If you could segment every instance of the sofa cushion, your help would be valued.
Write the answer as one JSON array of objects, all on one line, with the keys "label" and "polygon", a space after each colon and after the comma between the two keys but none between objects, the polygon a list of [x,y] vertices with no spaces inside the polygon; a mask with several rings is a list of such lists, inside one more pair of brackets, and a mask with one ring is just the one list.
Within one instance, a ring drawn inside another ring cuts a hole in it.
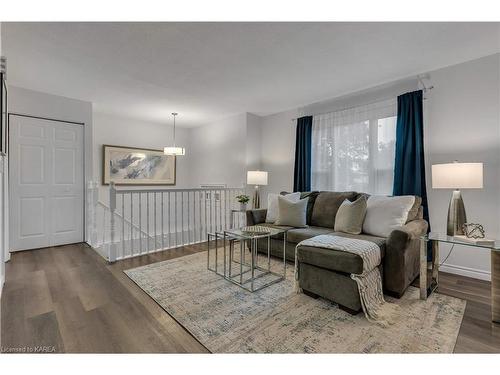
[{"label": "sofa cushion", "polygon": [[287,241],[293,243],[298,243],[306,239],[314,237],[318,235],[333,233],[333,229],[313,226],[310,226],[306,228],[298,228],[289,230],[287,234]]},{"label": "sofa cushion", "polygon": [[275,224],[280,225],[284,225],[296,227],[301,228],[307,227],[307,208],[308,198],[301,199],[297,202],[292,202],[288,201],[285,197],[279,195],[278,200],[278,207],[279,211],[278,218],[275,222]]},{"label": "sofa cushion", "polygon": [[352,201],[357,197],[357,192],[328,192],[322,191],[317,195],[312,212],[311,221],[311,225],[314,226],[324,227],[333,229],[335,220],[335,217],[339,207],[345,199]]},{"label": "sofa cushion", "polygon": [[[307,220],[306,224],[311,225],[311,221],[312,213],[315,201],[319,193],[319,191],[311,191],[309,192],[301,192],[300,195],[300,199],[308,198],[307,213]],[[284,191],[283,191],[279,193],[282,195],[286,195],[291,193]]]},{"label": "sofa cushion", "polygon": [[[278,220],[279,212],[278,200],[279,194],[269,193],[268,196],[268,205],[265,222],[268,223],[273,223]],[[298,202],[301,197],[301,193],[297,192],[298,193],[293,193],[284,195],[280,195],[291,202]]]},{"label": "sofa cushion", "polygon": [[[305,246],[300,245],[297,249],[297,257],[299,262],[314,265],[322,268],[350,274],[360,274],[363,269],[363,262],[360,256],[350,253],[331,249]],[[353,235],[345,233],[339,233],[335,232],[334,234],[343,237],[361,239],[373,242],[380,246],[382,259],[385,254],[385,243],[386,239],[378,237],[366,235]]]},{"label": "sofa cushion", "polygon": [[388,237],[393,230],[402,227],[407,221],[409,212],[414,205],[416,196],[408,195],[406,196],[394,196],[390,197],[384,196],[369,196],[367,203],[367,209],[365,219],[363,225],[363,233],[381,237]]},{"label": "sofa cushion", "polygon": [[414,220],[418,219],[419,211],[420,207],[421,209],[422,198],[418,196],[415,196],[415,200],[413,205],[412,207],[408,213],[407,223]]},{"label": "sofa cushion", "polygon": [[362,196],[352,202],[346,199],[341,205],[338,210],[335,220],[334,230],[338,232],[342,232],[354,234],[359,234],[362,232],[362,228],[364,219],[366,213],[367,201],[366,197]]}]

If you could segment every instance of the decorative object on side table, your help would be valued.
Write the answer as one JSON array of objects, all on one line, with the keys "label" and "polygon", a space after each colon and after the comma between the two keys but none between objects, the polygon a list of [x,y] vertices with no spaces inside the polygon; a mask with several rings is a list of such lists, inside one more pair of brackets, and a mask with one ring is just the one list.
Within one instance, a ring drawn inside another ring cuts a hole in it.
[{"label": "decorative object on side table", "polygon": [[464,223],[462,227],[464,233],[467,238],[472,238],[477,239],[486,237],[485,236],[485,232],[483,227],[481,224],[469,223]]},{"label": "decorative object on side table", "polygon": [[236,199],[240,204],[240,211],[242,211],[246,210],[247,206],[248,201],[249,203],[250,197],[247,195],[242,194],[235,197]]},{"label": "decorative object on side table", "polygon": [[485,231],[482,225],[480,224],[469,223],[465,223],[462,227],[463,231],[465,235],[455,235],[454,237],[457,239],[467,243],[472,243],[477,245],[486,246],[493,246],[495,241],[490,239],[485,238]]},{"label": "decorative object on side table", "polygon": [[246,235],[251,236],[262,235],[271,233],[269,227],[260,226],[256,225],[258,226],[248,226],[241,228],[241,232]]},{"label": "decorative object on side table", "polygon": [[268,184],[268,172],[264,171],[260,171],[256,170],[258,171],[247,171],[247,184],[250,185],[255,185],[254,204],[254,208],[256,209],[260,208],[260,203],[259,186],[263,186]]},{"label": "decorative object on side table", "polygon": [[483,189],[483,163],[461,163],[454,161],[453,163],[437,164],[432,165],[432,187],[435,189],[454,189],[449,205],[447,223],[447,236],[463,235],[463,225],[467,222],[465,208],[459,188],[476,189]]},{"label": "decorative object on side table", "polygon": [[106,185],[113,181],[117,185],[175,185],[176,179],[176,157],[171,155],[166,155],[160,150],[149,149],[130,147],[103,145],[103,179],[102,183]]}]

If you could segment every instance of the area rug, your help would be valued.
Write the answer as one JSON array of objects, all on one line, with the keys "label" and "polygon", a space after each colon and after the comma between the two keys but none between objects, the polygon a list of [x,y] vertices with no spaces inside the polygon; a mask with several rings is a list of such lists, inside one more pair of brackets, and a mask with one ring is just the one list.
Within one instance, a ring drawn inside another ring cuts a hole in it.
[{"label": "area rug", "polygon": [[[212,353],[428,353],[448,353],[453,352],[466,305],[464,300],[435,293],[425,301],[420,300],[417,288],[411,287],[400,300],[386,298],[400,306],[400,314],[390,326],[384,327],[368,322],[362,313],[354,316],[339,309],[336,305],[322,299],[314,299],[303,294],[295,294],[293,286],[293,265],[287,266],[287,279],[256,292],[251,293],[233,284],[207,269],[207,256],[205,252],[156,263],[124,271],[130,278]],[[272,259],[272,268],[278,270],[282,263]]]}]

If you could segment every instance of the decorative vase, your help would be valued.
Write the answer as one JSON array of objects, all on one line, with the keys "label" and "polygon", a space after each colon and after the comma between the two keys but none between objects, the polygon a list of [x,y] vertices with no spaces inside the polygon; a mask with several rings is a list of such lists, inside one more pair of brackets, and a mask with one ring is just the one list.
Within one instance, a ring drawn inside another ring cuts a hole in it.
[{"label": "decorative vase", "polygon": [[247,203],[241,203],[240,201],[240,210],[242,211],[246,211],[247,207]]}]

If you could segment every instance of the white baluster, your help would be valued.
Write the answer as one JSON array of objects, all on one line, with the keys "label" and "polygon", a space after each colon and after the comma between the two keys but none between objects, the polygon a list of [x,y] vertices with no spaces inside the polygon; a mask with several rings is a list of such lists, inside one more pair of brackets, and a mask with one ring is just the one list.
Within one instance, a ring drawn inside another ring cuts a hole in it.
[{"label": "white baluster", "polygon": [[154,249],[152,250],[156,250],[158,249],[157,242],[157,194],[156,192],[152,193],[154,194]]},{"label": "white baluster", "polygon": [[121,207],[122,215],[121,220],[122,224],[121,237],[121,254],[122,260],[125,256],[125,208],[124,203],[125,195],[123,194],[121,194]]},{"label": "white baluster", "polygon": [[139,254],[142,254],[143,252],[142,230],[142,193],[139,193],[139,197],[138,195],[139,201],[139,243],[140,243],[139,250]]},{"label": "white baluster", "polygon": [[134,246],[133,231],[134,227],[133,220],[133,194],[132,192],[128,195],[130,195],[130,256],[133,256],[134,252]]},{"label": "white baluster", "polygon": [[167,209],[168,213],[167,217],[168,221],[168,246],[170,249],[171,245],[171,208],[170,203],[171,193],[169,190],[168,195],[168,202]]},{"label": "white baluster", "polygon": [[164,249],[165,249],[164,242],[164,192],[161,192],[161,248]]},{"label": "white baluster", "polygon": [[110,242],[111,240],[109,255],[109,261],[112,262],[116,261],[116,246],[115,242],[116,232],[115,222],[116,200],[116,191],[115,186],[113,181],[110,184]]},{"label": "white baluster", "polygon": [[178,243],[178,223],[177,208],[178,202],[177,197],[177,193],[175,190],[174,195],[174,209],[175,207],[174,213],[175,217],[174,215],[175,222],[174,220],[175,228],[175,247],[177,247]]}]

